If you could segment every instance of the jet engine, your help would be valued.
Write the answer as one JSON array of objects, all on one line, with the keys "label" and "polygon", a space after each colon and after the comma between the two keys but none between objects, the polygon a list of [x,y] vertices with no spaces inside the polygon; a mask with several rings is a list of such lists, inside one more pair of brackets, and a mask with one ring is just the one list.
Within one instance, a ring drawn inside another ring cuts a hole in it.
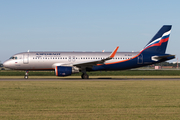
[{"label": "jet engine", "polygon": [[55,75],[58,76],[68,76],[72,74],[73,73],[78,73],[79,72],[79,68],[78,68],[74,66],[56,66],[55,69]]}]

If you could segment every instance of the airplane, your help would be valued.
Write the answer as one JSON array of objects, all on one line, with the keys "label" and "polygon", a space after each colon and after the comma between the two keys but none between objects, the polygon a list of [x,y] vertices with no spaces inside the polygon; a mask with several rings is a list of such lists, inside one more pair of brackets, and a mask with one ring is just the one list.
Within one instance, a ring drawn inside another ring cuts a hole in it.
[{"label": "airplane", "polygon": [[113,52],[28,52],[24,52],[13,55],[10,59],[4,62],[3,65],[7,68],[9,68],[15,70],[26,70],[24,78],[28,80],[28,71],[33,70],[51,70],[55,71],[55,75],[58,76],[69,76],[73,74],[74,73],[82,72],[81,78],[84,79],[89,79],[89,75],[85,72],[90,71],[108,71],[123,70],[141,67],[170,60],[175,58],[175,55],[167,54],[165,53],[169,38],[171,30],[172,25],[165,25],[161,27],[161,28],[142,50],[139,52],[117,52],[119,47],[118,45]]}]

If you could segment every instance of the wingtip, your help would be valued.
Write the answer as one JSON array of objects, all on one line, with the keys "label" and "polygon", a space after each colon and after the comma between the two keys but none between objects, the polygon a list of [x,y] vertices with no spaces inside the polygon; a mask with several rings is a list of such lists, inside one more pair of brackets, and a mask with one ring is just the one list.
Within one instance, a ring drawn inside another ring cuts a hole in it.
[{"label": "wingtip", "polygon": [[115,50],[111,53],[110,58],[113,58],[115,55],[119,47],[118,45]]}]

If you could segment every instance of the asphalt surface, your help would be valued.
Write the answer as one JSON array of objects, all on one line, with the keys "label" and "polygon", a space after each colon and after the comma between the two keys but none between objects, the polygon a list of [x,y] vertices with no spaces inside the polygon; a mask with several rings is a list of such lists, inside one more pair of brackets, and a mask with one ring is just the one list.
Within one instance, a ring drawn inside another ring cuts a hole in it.
[{"label": "asphalt surface", "polygon": [[0,79],[0,81],[105,81],[103,80],[110,81],[115,81],[113,80],[117,81],[132,80],[138,80],[136,81],[141,80],[152,80],[154,81],[159,80],[163,81],[161,80],[180,80],[180,78],[95,78],[95,79],[93,78],[87,79],[71,78],[66,78],[64,79],[60,78],[62,79],[50,78],[41,78],[35,79],[37,78],[29,79],[24,79],[14,78],[16,79],[10,78],[4,78]]}]

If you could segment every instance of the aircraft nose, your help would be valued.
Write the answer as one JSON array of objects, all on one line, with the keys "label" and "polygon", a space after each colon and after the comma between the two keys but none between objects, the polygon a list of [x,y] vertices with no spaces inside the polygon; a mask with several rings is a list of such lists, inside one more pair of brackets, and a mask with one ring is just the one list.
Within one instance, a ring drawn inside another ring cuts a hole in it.
[{"label": "aircraft nose", "polygon": [[6,60],[3,64],[4,67],[8,68],[10,65],[11,64],[7,61]]}]

